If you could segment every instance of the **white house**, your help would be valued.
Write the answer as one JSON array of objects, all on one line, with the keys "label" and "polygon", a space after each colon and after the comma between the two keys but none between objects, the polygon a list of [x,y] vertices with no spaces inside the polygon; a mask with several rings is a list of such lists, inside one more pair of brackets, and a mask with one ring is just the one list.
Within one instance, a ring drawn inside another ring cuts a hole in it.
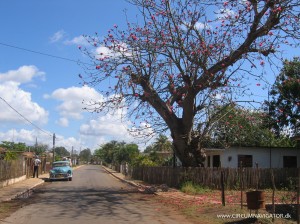
[{"label": "white house", "polygon": [[259,168],[293,168],[300,167],[300,148],[283,148],[243,147],[231,147],[224,149],[206,149],[207,158],[205,162],[205,167],[220,167],[237,168],[242,164],[243,167],[256,167],[256,163]]}]

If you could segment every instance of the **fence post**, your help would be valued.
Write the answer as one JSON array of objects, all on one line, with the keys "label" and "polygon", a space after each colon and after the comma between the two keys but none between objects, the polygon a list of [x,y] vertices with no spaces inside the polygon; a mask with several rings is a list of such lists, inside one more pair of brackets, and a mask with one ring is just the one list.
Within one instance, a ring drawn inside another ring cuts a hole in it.
[{"label": "fence post", "polygon": [[221,184],[222,198],[222,205],[225,206],[225,194],[224,179],[224,172],[225,171],[221,170]]},{"label": "fence post", "polygon": [[273,214],[272,218],[272,222],[274,222],[275,208],[275,191],[276,189],[274,175],[272,167],[270,170],[271,170],[271,174],[272,188],[272,214]]},{"label": "fence post", "polygon": [[242,160],[240,163],[240,186],[241,200],[241,209],[243,209],[243,173]]},{"label": "fence post", "polygon": [[297,223],[299,224],[300,222],[300,205],[299,201],[300,193],[300,168],[298,168],[298,186],[297,197],[298,211]]}]

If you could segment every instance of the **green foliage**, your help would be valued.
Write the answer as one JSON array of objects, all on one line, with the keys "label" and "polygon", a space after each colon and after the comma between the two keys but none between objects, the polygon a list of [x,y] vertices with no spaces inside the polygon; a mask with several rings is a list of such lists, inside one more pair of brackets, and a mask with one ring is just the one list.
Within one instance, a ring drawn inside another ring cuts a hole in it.
[{"label": "green foliage", "polygon": [[19,152],[23,152],[27,151],[27,147],[25,143],[16,143],[8,141],[2,141],[2,144],[1,142],[0,147],[4,148],[8,151],[5,152],[4,156],[2,156],[3,159],[8,161],[17,159],[18,155]]},{"label": "green foliage", "polygon": [[126,162],[133,166],[159,166],[172,164],[169,162],[169,158],[164,158],[159,155],[160,152],[165,152],[169,150],[170,143],[165,136],[160,136],[154,144],[147,149],[155,149],[153,150],[149,150],[149,154],[141,155],[138,148],[137,144],[127,144],[123,142],[112,141],[103,145],[98,149],[96,149],[93,156],[101,159],[104,163],[109,164],[121,164]]},{"label": "green foliage", "polygon": [[181,185],[180,190],[181,191],[185,193],[194,195],[197,194],[202,194],[207,193],[212,191],[209,188],[201,186],[201,185],[194,184],[192,181],[188,181],[186,182],[185,182]]},{"label": "green foliage", "polygon": [[270,129],[269,131],[268,116],[266,112],[260,111],[256,111],[244,108],[240,108],[236,105],[228,105],[223,107],[216,109],[218,114],[216,117],[217,121],[213,130],[211,138],[207,138],[201,143],[207,147],[217,147],[240,146],[254,146],[265,147],[269,146],[276,147],[288,147],[293,146],[294,143],[288,138],[284,136],[276,136]]},{"label": "green foliage", "polygon": [[28,146],[28,151],[29,149],[32,153],[33,152],[38,155],[41,155],[47,151],[49,147],[47,146],[49,145],[41,144],[36,144],[33,146]]},{"label": "green foliage", "polygon": [[18,159],[17,158],[17,153],[13,151],[6,151],[4,158],[4,160],[9,161]]},{"label": "green foliage", "polygon": [[299,134],[300,130],[300,62],[299,58],[295,58],[291,61],[286,60],[283,64],[283,67],[280,73],[277,77],[274,83],[270,92],[271,99],[270,102],[265,102],[270,112],[272,126],[276,132],[278,137],[283,130],[288,128],[292,131],[291,135]]},{"label": "green foliage", "polygon": [[158,166],[157,162],[153,161],[149,156],[145,155],[139,155],[132,161],[131,165],[135,167],[149,167]]},{"label": "green foliage", "polygon": [[2,147],[7,149],[11,151],[15,151],[22,152],[27,150],[27,147],[25,143],[16,143],[8,141],[2,141],[2,144],[1,142],[0,147]]},{"label": "green foliage", "polygon": [[70,156],[70,152],[66,149],[64,148],[66,147],[57,147],[53,150],[55,150],[55,158],[56,162],[58,160],[60,160],[64,157]]},{"label": "green foliage", "polygon": [[79,157],[81,161],[85,161],[86,162],[90,161],[91,157],[92,154],[90,149],[88,148],[83,150],[79,153]]},{"label": "green foliage", "polygon": [[159,166],[171,166],[172,164],[172,156],[168,157],[167,158],[163,156],[163,153],[173,152],[173,146],[171,141],[169,141],[167,136],[161,134],[155,139],[154,143],[148,146],[147,147],[144,151],[144,152],[148,157],[148,159],[152,161]]},{"label": "green foliage", "polygon": [[168,152],[173,151],[173,149],[172,142],[168,140],[168,137],[164,135],[160,134],[155,140],[155,142],[151,145],[147,146],[147,147],[144,151],[144,153],[159,152]]},{"label": "green foliage", "polygon": [[94,155],[102,159],[105,163],[112,164],[120,164],[124,162],[132,163],[134,159],[139,153],[138,146],[135,144],[127,144],[124,142],[111,141],[111,142],[105,144],[100,147],[99,149],[95,150]]}]

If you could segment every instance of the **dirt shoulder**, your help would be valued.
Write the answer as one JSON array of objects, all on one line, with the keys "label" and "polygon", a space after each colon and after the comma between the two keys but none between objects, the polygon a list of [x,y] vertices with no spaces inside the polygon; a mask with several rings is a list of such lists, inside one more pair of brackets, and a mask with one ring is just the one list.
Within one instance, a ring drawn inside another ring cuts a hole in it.
[{"label": "dirt shoulder", "polygon": [[212,191],[204,194],[194,195],[189,195],[174,189],[166,192],[160,191],[155,193],[158,195],[154,198],[162,207],[167,206],[174,208],[186,216],[195,223],[212,224],[224,223],[229,224],[233,223],[240,224],[244,223],[251,224],[263,224],[267,223],[284,224],[288,224],[297,223],[296,219],[297,215],[297,204],[292,201],[286,201],[287,195],[290,195],[290,192],[277,192],[278,197],[275,206],[275,215],[274,222],[272,222],[272,216],[271,193],[273,192],[265,191],[266,208],[255,211],[247,209],[246,196],[243,196],[243,206],[241,206],[240,193],[239,191],[227,191],[225,199],[226,204],[224,207],[221,202],[221,191]]},{"label": "dirt shoulder", "polygon": [[12,200],[3,202],[0,203],[0,222],[2,221],[16,211],[21,208],[25,206],[30,204],[30,200],[26,199],[20,199],[16,200]]}]

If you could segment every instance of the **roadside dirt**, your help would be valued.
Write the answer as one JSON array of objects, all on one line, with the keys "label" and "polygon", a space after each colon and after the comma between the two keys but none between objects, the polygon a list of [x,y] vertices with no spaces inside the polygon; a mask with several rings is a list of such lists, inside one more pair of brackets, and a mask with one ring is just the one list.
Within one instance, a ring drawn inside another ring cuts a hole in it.
[{"label": "roadside dirt", "polygon": [[[181,213],[193,223],[210,224],[219,224],[223,223],[228,224],[265,224],[272,223],[272,219],[270,217],[266,218],[246,218],[244,217],[238,218],[220,217],[220,215],[236,215],[238,214],[244,216],[251,214],[256,214],[255,211],[248,211],[245,200],[242,210],[240,203],[240,192],[234,191],[226,192],[226,206],[222,206],[220,199],[220,191],[214,191],[198,195],[188,195],[176,189],[168,188],[164,186],[146,185],[146,188],[142,187],[138,189],[143,195],[145,202],[152,203],[157,209],[162,211],[167,208],[168,208],[175,213]],[[0,222],[17,210],[32,203],[36,200],[38,200],[37,195],[33,194],[29,198],[19,199],[1,203],[0,206]],[[283,214],[288,212],[292,214],[292,218],[287,219],[275,218],[275,224],[292,224],[297,223],[295,214],[291,213],[297,208],[298,205],[286,203],[284,204],[281,198],[286,198],[286,192],[283,192],[278,199],[275,212],[278,214]],[[268,203],[265,209],[258,210],[258,214],[265,215],[270,215],[271,209],[270,205]],[[270,200],[269,191],[266,194],[266,201]]]},{"label": "roadside dirt", "polygon": [[5,219],[5,218],[9,216],[17,210],[31,203],[29,199],[16,199],[18,200],[14,200],[3,202],[0,203],[0,222]]}]

